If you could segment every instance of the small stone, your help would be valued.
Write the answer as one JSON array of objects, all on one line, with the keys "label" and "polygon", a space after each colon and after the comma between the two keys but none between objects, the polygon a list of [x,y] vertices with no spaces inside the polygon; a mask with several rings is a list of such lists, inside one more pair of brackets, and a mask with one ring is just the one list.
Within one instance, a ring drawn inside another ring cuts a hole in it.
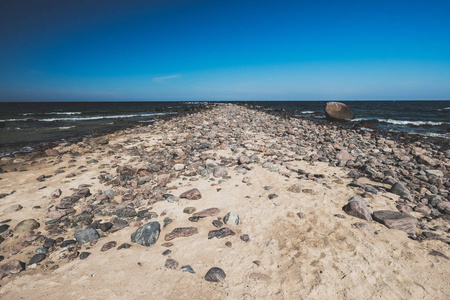
[{"label": "small stone", "polygon": [[31,265],[36,264],[40,262],[46,258],[46,254],[42,254],[42,253],[40,254],[35,254],[30,260],[28,264],[29,265]]},{"label": "small stone", "polygon": [[100,223],[98,224],[98,228],[104,232],[106,232],[112,228],[113,226],[114,225],[110,222],[106,222],[104,223]]},{"label": "small stone", "polygon": [[354,228],[361,229],[369,231],[371,230],[371,226],[370,228],[369,224],[362,222],[356,222],[358,223],[353,223],[352,225]]},{"label": "small stone", "polygon": [[9,229],[10,226],[6,224],[2,224],[4,225],[0,225],[0,233],[2,233]]},{"label": "small stone", "polygon": [[38,247],[35,252],[35,254],[47,254],[48,252],[48,248],[42,247]]},{"label": "small stone", "polygon": [[192,222],[198,222],[200,218],[201,217],[189,217],[188,220]]},{"label": "small stone", "polygon": [[172,247],[174,244],[171,242],[167,242],[162,244],[161,245],[161,246],[166,247]]},{"label": "small stone", "polygon": [[193,270],[191,266],[187,265],[183,266],[182,265],[181,270],[184,272],[188,272],[192,274],[195,274],[195,271]]},{"label": "small stone", "polygon": [[89,257],[89,255],[92,253],[88,252],[81,252],[81,254],[79,256],[80,260],[84,260]]},{"label": "small stone", "polygon": [[202,198],[202,196],[200,192],[197,188],[194,188],[185,192],[180,195],[180,198],[185,198],[189,200],[197,200]]},{"label": "small stone", "polygon": [[271,280],[270,276],[269,276],[265,274],[253,272],[249,274],[249,279],[251,279],[257,281],[262,281],[269,282]]},{"label": "small stone", "polygon": [[183,227],[179,228],[175,228],[172,232],[165,235],[164,239],[165,241],[169,241],[179,237],[188,237],[198,233],[198,229],[194,227]]},{"label": "small stone", "polygon": [[74,240],[63,240],[65,241],[61,242],[60,247],[63,248],[67,247],[71,245],[73,245],[77,242]]},{"label": "small stone", "polygon": [[444,173],[442,171],[438,170],[426,170],[424,171],[428,174],[426,175],[430,175],[438,177],[443,177],[444,175]]},{"label": "small stone", "polygon": [[288,191],[291,192],[296,193],[300,193],[302,191],[302,187],[300,183],[297,183],[288,188]]},{"label": "small stone", "polygon": [[135,243],[139,244],[143,246],[147,246],[147,247],[152,245],[155,244],[159,237],[160,231],[160,223],[158,222],[150,222],[138,228],[131,236],[131,241]]},{"label": "small stone", "polygon": [[101,248],[101,252],[103,252],[107,251],[112,248],[115,247],[116,247],[117,243],[116,241],[112,241],[105,243]]},{"label": "small stone", "polygon": [[118,216],[120,218],[132,218],[136,216],[137,216],[137,214],[134,208],[128,207],[124,207],[126,208],[119,209],[114,212],[114,215]]},{"label": "small stone", "polygon": [[196,217],[202,218],[206,217],[215,216],[219,214],[220,213],[220,209],[216,208],[209,208],[195,213],[191,216]]},{"label": "small stone", "polygon": [[219,239],[226,237],[226,236],[235,235],[235,231],[234,233],[230,228],[220,228],[222,229],[210,231],[208,234],[208,239],[211,239],[215,237]]},{"label": "small stone", "polygon": [[172,259],[167,259],[165,263],[165,267],[169,269],[177,269],[179,265],[179,264],[176,260]]},{"label": "small stone", "polygon": [[175,164],[174,166],[174,170],[176,171],[180,171],[184,170],[185,166],[184,164]]},{"label": "small stone", "polygon": [[187,207],[183,209],[183,213],[190,214],[194,213],[196,210],[196,208],[194,207]]},{"label": "small stone", "polygon": [[240,217],[237,213],[233,212],[228,212],[223,219],[224,223],[231,226],[239,225],[240,223]]},{"label": "small stone", "polygon": [[90,227],[89,227],[83,230],[79,230],[75,232],[74,236],[78,243],[82,244],[93,241],[100,238],[98,231]]},{"label": "small stone", "polygon": [[211,282],[218,282],[222,281],[226,278],[226,274],[225,273],[222,269],[217,267],[213,267],[207,272],[205,276],[205,280]]},{"label": "small stone", "polygon": [[225,243],[225,245],[226,247],[231,248],[232,246],[232,242],[228,241]]},{"label": "small stone", "polygon": [[429,255],[441,257],[447,260],[449,260],[450,258],[444,254],[438,251],[434,250],[432,250],[429,254]]},{"label": "small stone", "polygon": [[54,199],[59,198],[61,196],[62,192],[60,189],[58,189],[54,190],[51,194],[50,197]]},{"label": "small stone", "polygon": [[249,242],[250,240],[250,238],[248,234],[242,234],[240,237],[241,240],[245,242]]},{"label": "small stone", "polygon": [[228,174],[227,168],[224,166],[218,166],[213,169],[213,176],[217,178],[218,177],[222,177],[222,178],[227,176]]},{"label": "small stone", "polygon": [[170,249],[166,249],[162,254],[162,255],[166,256],[170,254],[172,251]]},{"label": "small stone", "polygon": [[73,201],[77,201],[82,198],[85,198],[91,195],[89,188],[81,188],[71,195],[71,197]]},{"label": "small stone", "polygon": [[306,215],[302,212],[298,212],[296,215],[301,219],[305,219],[306,217]]},{"label": "small stone", "polygon": [[172,223],[173,220],[171,218],[167,217],[165,219],[164,217],[163,224],[163,228],[168,227],[166,226],[170,224],[171,223]]},{"label": "small stone", "polygon": [[213,220],[212,222],[213,226],[216,226],[214,227],[219,228],[223,226],[223,223],[219,220]]},{"label": "small stone", "polygon": [[16,205],[13,205],[9,207],[4,210],[5,213],[12,213],[20,210],[24,207],[19,204],[14,204]]},{"label": "small stone", "polygon": [[43,247],[47,248],[51,248],[55,243],[56,242],[55,240],[50,238],[47,238],[44,240]]},{"label": "small stone", "polygon": [[36,220],[32,219],[22,220],[19,224],[18,223],[14,229],[15,232],[26,232],[34,230],[40,227],[40,225]]},{"label": "small stone", "polygon": [[274,199],[278,197],[278,194],[272,193],[274,194],[269,194],[268,197],[270,200]]},{"label": "small stone", "polygon": [[399,182],[398,182],[394,184],[391,189],[390,192],[406,199],[412,201],[413,199],[409,190]]},{"label": "small stone", "polygon": [[117,250],[126,249],[130,248],[131,246],[130,244],[126,243],[122,243],[117,249]]}]

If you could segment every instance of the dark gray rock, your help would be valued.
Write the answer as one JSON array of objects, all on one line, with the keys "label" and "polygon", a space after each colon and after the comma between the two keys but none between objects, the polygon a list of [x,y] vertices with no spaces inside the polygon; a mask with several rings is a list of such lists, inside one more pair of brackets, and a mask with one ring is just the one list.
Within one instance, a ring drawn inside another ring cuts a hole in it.
[{"label": "dark gray rock", "polygon": [[156,222],[151,222],[144,225],[138,228],[131,236],[131,242],[139,244],[143,246],[147,246],[147,247],[152,245],[155,244],[159,237],[161,229],[160,228],[160,223],[155,221]]},{"label": "dark gray rock", "polygon": [[400,182],[396,182],[391,188],[390,192],[400,196],[408,200],[412,201],[413,199],[409,190]]},{"label": "dark gray rock", "polygon": [[218,282],[222,281],[226,278],[226,274],[225,273],[222,269],[217,267],[213,267],[207,272],[205,276],[205,280],[211,282]]},{"label": "dark gray rock", "polygon": [[84,260],[89,257],[91,253],[89,252],[81,252],[80,257],[79,255],[80,260]]},{"label": "dark gray rock", "polygon": [[119,209],[114,212],[114,214],[118,216],[120,218],[131,218],[137,216],[137,214],[134,208],[128,207],[124,207],[126,208]]},{"label": "dark gray rock", "polygon": [[130,248],[131,246],[130,244],[126,243],[122,243],[117,249],[117,250],[126,249]]},{"label": "dark gray rock", "polygon": [[169,269],[177,269],[179,265],[179,264],[176,260],[172,259],[167,259],[165,263],[165,267]]},{"label": "dark gray rock", "polygon": [[75,232],[74,236],[77,242],[81,244],[87,243],[100,238],[98,231],[90,227],[83,230],[79,230]]},{"label": "dark gray rock", "polygon": [[234,233],[230,228],[220,228],[222,229],[210,231],[208,234],[208,239],[211,239],[215,237],[219,239],[226,237],[226,236],[235,235],[235,231]]},{"label": "dark gray rock", "polygon": [[42,254],[43,253],[39,254],[35,254],[30,260],[28,264],[29,265],[36,264],[40,262],[46,258],[46,254]]}]

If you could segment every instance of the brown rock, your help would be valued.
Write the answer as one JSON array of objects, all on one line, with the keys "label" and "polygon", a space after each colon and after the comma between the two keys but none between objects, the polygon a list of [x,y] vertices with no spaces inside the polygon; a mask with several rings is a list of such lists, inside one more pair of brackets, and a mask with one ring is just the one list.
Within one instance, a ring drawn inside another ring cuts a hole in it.
[{"label": "brown rock", "polygon": [[1,279],[10,275],[17,274],[24,270],[25,270],[25,263],[18,260],[13,260],[5,264],[0,267],[0,279]]},{"label": "brown rock", "polygon": [[47,149],[46,151],[45,149],[45,154],[48,156],[57,156],[59,155],[59,151],[55,149]]},{"label": "brown rock", "polygon": [[328,120],[349,121],[349,120],[353,119],[354,115],[350,107],[342,103],[338,102],[328,102],[326,105],[325,109],[325,113],[326,117]]},{"label": "brown rock", "polygon": [[111,241],[106,243],[101,247],[101,251],[104,252],[112,248],[116,247],[117,243],[116,241]]},{"label": "brown rock", "polygon": [[220,209],[216,208],[209,208],[202,211],[198,212],[197,212],[192,215],[194,217],[198,217],[202,218],[206,217],[215,216],[219,214],[220,213]]},{"label": "brown rock", "polygon": [[230,235],[235,235],[235,231],[234,233],[230,228],[220,228],[222,229],[210,231],[208,234],[208,239],[211,239],[215,237],[219,239],[223,238]]},{"label": "brown rock", "polygon": [[180,195],[180,198],[187,198],[189,200],[197,200],[202,198],[202,196],[200,192],[197,188],[194,188],[185,192]]},{"label": "brown rock", "polygon": [[191,236],[198,233],[198,229],[194,227],[183,227],[181,228],[175,228],[172,232],[165,235],[164,239],[165,241],[169,241],[179,237],[186,237]]},{"label": "brown rock", "polygon": [[165,267],[169,269],[177,269],[179,265],[179,264],[176,260],[172,259],[167,259],[165,263]]},{"label": "brown rock", "polygon": [[249,274],[249,279],[255,280],[258,281],[262,281],[269,282],[271,280],[270,276],[269,276],[265,274],[259,273],[254,273],[256,272]]},{"label": "brown rock", "polygon": [[427,205],[420,203],[422,204],[417,205],[414,209],[414,211],[419,212],[426,216],[429,216],[431,214],[431,210]]},{"label": "brown rock", "polygon": [[378,222],[383,224],[387,227],[391,229],[395,229],[404,231],[407,233],[412,234],[416,234],[416,227],[418,223],[417,219],[411,216],[398,212],[392,211],[382,210],[380,211],[375,211],[373,214],[373,219]]},{"label": "brown rock", "polygon": [[336,159],[343,162],[351,161],[355,160],[355,158],[345,150],[340,150],[336,155]]},{"label": "brown rock", "polygon": [[355,196],[350,199],[349,198],[348,204],[343,207],[343,210],[349,215],[362,219],[369,221],[372,221],[372,218],[369,209],[366,204],[366,201],[363,199]]}]

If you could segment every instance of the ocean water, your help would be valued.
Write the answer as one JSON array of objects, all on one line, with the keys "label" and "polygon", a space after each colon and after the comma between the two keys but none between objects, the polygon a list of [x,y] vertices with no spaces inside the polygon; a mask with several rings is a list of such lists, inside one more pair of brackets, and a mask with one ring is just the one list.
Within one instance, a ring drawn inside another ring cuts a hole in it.
[{"label": "ocean water", "polygon": [[[34,148],[42,146],[49,142],[62,140],[73,141],[80,137],[95,133],[99,134],[140,124],[151,124],[156,118],[184,113],[194,107],[214,105],[218,102],[85,102],[57,103],[53,102],[37,103],[24,103],[0,103],[0,157],[17,153],[31,152]],[[342,101],[351,107],[355,114],[355,118],[348,126],[354,124],[367,131],[378,130],[383,132],[406,133],[442,139],[446,141],[450,141],[450,101]],[[255,101],[237,102],[232,103],[249,104],[266,110],[282,112],[294,117],[321,121],[325,121],[324,110],[327,101]]]}]

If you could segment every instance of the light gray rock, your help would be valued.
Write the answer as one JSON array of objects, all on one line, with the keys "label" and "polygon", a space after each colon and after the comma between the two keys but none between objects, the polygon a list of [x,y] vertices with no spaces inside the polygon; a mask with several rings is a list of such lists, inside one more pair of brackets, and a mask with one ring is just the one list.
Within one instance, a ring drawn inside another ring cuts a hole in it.
[{"label": "light gray rock", "polygon": [[231,226],[239,225],[240,223],[240,217],[237,213],[233,212],[230,212],[226,214],[226,215],[223,219],[224,223]]},{"label": "light gray rock", "polygon": [[89,227],[83,230],[79,230],[75,232],[74,237],[78,243],[83,244],[100,238],[100,236],[96,229]]},{"label": "light gray rock", "polygon": [[156,222],[150,222],[138,228],[131,236],[131,241],[135,243],[139,244],[143,246],[147,246],[147,247],[152,245],[155,244],[159,237],[161,229],[160,228],[160,223],[155,221]]}]

